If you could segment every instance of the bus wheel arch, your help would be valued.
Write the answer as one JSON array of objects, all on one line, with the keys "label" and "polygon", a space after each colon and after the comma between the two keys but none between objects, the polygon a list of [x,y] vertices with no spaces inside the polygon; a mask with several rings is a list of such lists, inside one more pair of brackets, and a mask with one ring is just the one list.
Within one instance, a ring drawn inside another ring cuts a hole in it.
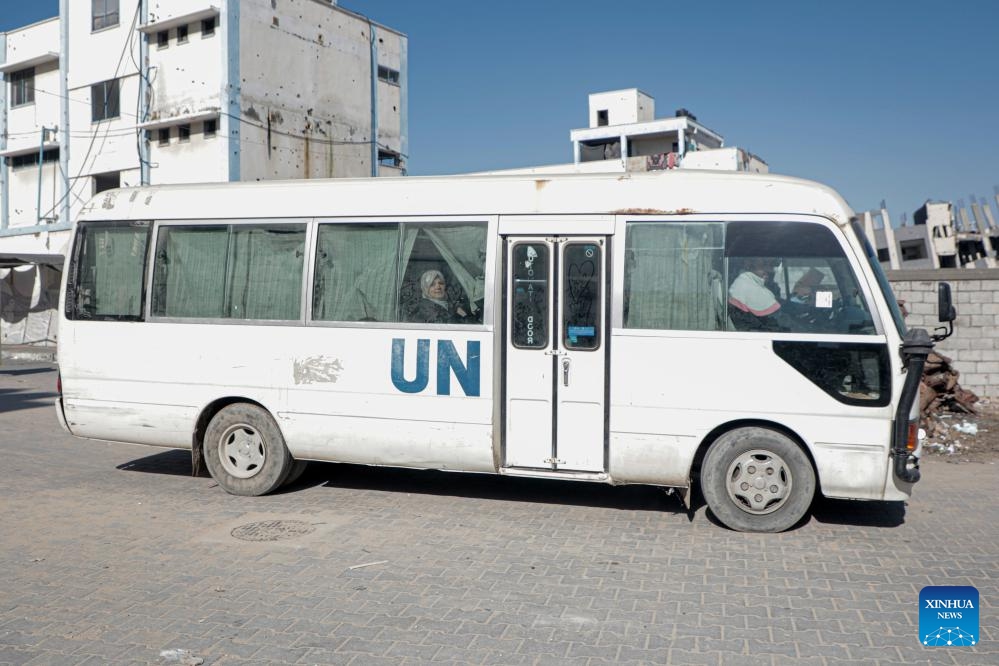
[{"label": "bus wheel arch", "polygon": [[714,429],[702,442],[697,451],[691,471],[691,479],[697,478],[701,493],[713,515],[723,524],[736,531],[777,532],[789,529],[800,522],[810,509],[819,485],[818,473],[812,453],[801,437],[789,429],[773,422],[758,420],[744,420],[724,424]]},{"label": "bus wheel arch", "polygon": [[203,463],[211,475],[226,492],[236,495],[265,495],[281,486],[291,471],[294,461],[285,444],[284,437],[275,419],[262,404],[246,398],[230,397],[216,400],[203,409],[196,423],[191,454],[194,473],[199,474]]}]

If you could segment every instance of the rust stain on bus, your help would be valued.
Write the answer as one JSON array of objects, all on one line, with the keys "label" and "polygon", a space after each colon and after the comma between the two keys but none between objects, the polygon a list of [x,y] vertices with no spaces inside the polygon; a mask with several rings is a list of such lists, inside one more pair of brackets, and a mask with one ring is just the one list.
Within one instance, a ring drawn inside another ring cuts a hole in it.
[{"label": "rust stain on bus", "polygon": [[535,181],[536,192],[541,192],[551,181],[548,179],[539,179]]},{"label": "rust stain on bus", "polygon": [[697,213],[693,209],[683,208],[671,211],[647,208],[629,208],[612,211],[612,214],[625,215],[647,214],[658,215],[688,215]]}]

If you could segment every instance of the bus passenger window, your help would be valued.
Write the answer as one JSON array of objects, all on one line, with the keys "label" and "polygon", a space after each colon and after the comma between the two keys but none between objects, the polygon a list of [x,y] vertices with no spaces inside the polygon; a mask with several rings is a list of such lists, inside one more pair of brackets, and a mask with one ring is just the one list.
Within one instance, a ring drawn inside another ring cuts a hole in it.
[{"label": "bus passenger window", "polygon": [[624,288],[624,328],[671,330],[691,330],[712,331],[725,329],[724,289],[722,276],[724,227],[721,223],[636,223],[627,224]]},{"label": "bus passenger window", "polygon": [[69,319],[108,319],[141,320],[143,315],[142,296],[149,231],[149,222],[119,224],[89,223],[80,225],[78,233],[66,299],[66,314]]},{"label": "bus passenger window", "polygon": [[482,324],[484,297],[485,248],[487,227],[484,223],[400,223],[344,224],[328,223],[319,226],[313,298],[313,319],[319,321],[356,322],[360,321],[407,322],[430,324]]},{"label": "bus passenger window", "polygon": [[158,234],[155,256],[152,292],[152,314],[165,317],[249,320],[296,320],[300,319],[301,289],[304,264],[306,226],[302,224],[244,225],[214,225],[162,226]]}]

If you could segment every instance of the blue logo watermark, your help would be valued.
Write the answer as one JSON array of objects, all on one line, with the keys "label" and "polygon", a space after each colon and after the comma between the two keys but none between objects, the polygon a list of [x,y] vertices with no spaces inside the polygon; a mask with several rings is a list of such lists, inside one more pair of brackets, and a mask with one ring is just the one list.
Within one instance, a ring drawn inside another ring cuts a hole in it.
[{"label": "blue logo watermark", "polygon": [[919,593],[919,634],[922,645],[930,647],[943,646],[975,646],[979,640],[979,591],[973,586],[926,586]]}]

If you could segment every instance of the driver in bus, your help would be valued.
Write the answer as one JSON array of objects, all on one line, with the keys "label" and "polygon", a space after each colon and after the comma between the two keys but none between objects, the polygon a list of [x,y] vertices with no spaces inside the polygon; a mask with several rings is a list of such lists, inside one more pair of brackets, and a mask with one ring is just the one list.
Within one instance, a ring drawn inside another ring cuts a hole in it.
[{"label": "driver in bus", "polygon": [[769,257],[751,257],[744,260],[743,270],[730,286],[728,303],[730,319],[737,330],[778,331],[782,329],[779,323],[778,315],[781,309],[781,303],[778,298],[778,288],[773,279],[774,269],[779,260]]}]

